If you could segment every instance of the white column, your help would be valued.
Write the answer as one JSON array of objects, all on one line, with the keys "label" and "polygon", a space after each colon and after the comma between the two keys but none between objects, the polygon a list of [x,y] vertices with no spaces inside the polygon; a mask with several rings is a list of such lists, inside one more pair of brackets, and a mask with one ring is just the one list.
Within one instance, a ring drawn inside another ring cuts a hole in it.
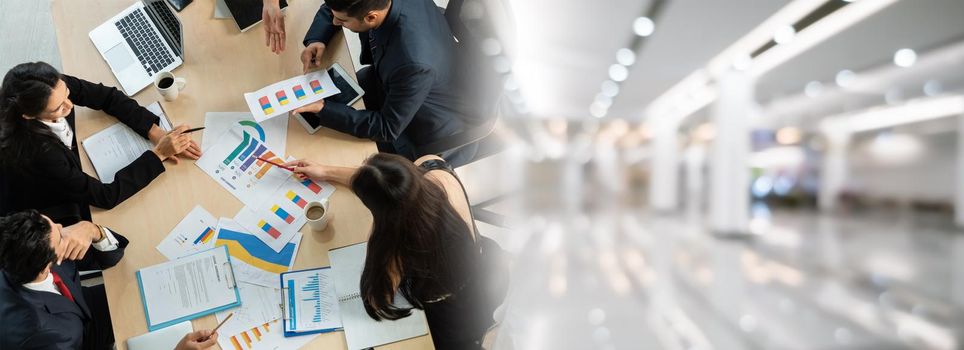
[{"label": "white column", "polygon": [[703,201],[705,190],[703,172],[705,160],[705,146],[702,144],[693,144],[688,147],[684,154],[684,161],[686,172],[685,186],[686,194],[685,204],[687,213],[695,217],[699,217],[703,208]]},{"label": "white column", "polygon": [[847,154],[851,136],[848,131],[838,130],[824,130],[824,135],[827,141],[827,147],[823,161],[820,178],[820,184],[818,196],[818,206],[821,211],[830,211],[836,207],[840,194],[844,187],[847,176]]},{"label": "white column", "polygon": [[956,186],[955,215],[956,222],[959,227],[964,227],[964,115],[958,117],[958,138],[957,142],[958,146],[957,162],[957,182]]},{"label": "white column", "polygon": [[737,72],[727,72],[717,81],[718,97],[711,111],[711,117],[716,130],[716,136],[711,147],[710,160],[710,198],[709,202],[710,228],[716,234],[740,234],[748,232],[749,214],[749,170],[747,165],[750,149],[750,120],[755,118],[759,112],[759,107],[754,100],[754,91],[755,79],[743,73]]},{"label": "white column", "polygon": [[651,163],[650,204],[654,211],[671,211],[677,209],[678,203],[679,155],[678,122],[660,120],[652,123],[653,134]]}]

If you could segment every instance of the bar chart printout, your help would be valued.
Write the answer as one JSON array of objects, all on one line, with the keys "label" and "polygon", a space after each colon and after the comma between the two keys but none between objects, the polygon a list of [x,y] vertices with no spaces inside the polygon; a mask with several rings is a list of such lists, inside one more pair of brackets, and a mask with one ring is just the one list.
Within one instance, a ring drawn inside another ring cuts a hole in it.
[{"label": "bar chart printout", "polygon": [[239,125],[224,133],[218,141],[206,151],[195,164],[246,205],[255,207],[259,206],[291,176],[290,172],[273,166],[260,159],[266,159],[278,163],[285,162],[254,135],[247,133]]},{"label": "bar chart printout", "polygon": [[341,327],[340,314],[338,308],[338,304],[330,277],[330,268],[316,269],[286,273],[282,275],[287,310],[285,314],[285,330],[292,332],[307,332],[321,330],[333,330]]}]

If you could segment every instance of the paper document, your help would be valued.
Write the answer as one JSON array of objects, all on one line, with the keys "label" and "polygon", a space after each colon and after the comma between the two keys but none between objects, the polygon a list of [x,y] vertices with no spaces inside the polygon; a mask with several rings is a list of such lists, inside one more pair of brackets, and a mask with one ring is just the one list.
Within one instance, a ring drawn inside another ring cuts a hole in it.
[{"label": "paper document", "polygon": [[187,321],[160,330],[129,338],[126,342],[128,350],[168,350],[175,349],[179,341],[187,334],[193,332],[192,323]]},{"label": "paper document", "polygon": [[232,219],[221,218],[219,222],[216,246],[226,246],[232,258],[232,264],[237,280],[266,287],[279,288],[279,274],[290,270],[293,265],[299,249],[302,234],[298,232],[291,241],[287,242],[280,252],[276,252],[257,237],[246,230]]},{"label": "paper document", "polygon": [[280,251],[288,241],[298,233],[306,221],[305,208],[308,202],[319,201],[332,195],[335,189],[332,185],[324,182],[318,183],[308,180],[298,180],[294,176],[290,177],[258,206],[247,206],[241,209],[235,217],[235,221],[254,234],[269,246],[276,251]]},{"label": "paper document", "polygon": [[291,350],[300,349],[316,338],[319,334],[294,337],[284,337],[282,328],[279,319],[241,332],[235,333],[229,333],[219,329],[219,335],[218,342],[222,349],[227,350]]},{"label": "paper document", "polygon": [[275,83],[253,92],[245,93],[244,98],[255,120],[259,122],[280,115],[330,96],[341,93],[325,70],[320,70]]},{"label": "paper document", "polygon": [[223,334],[236,334],[255,327],[280,319],[282,317],[281,306],[281,290],[276,287],[272,288],[254,285],[242,282],[238,285],[241,298],[241,306],[226,310],[217,312],[216,316],[220,324],[229,314],[234,313],[234,316],[219,329],[219,332]]},{"label": "paper document", "polygon": [[[368,242],[365,242],[329,251],[333,281],[338,298],[342,321],[346,337],[347,345],[350,350],[356,350],[383,345],[427,334],[428,330],[424,311],[413,308],[410,316],[394,321],[385,320],[375,321],[366,313],[359,291],[359,284],[364,267]],[[395,294],[395,305],[402,307],[411,307],[401,294]]]},{"label": "paper document", "polygon": [[226,248],[220,247],[142,269],[136,272],[148,327],[151,331],[240,305],[240,298],[230,265],[230,259]]},{"label": "paper document", "polygon": [[270,149],[276,152],[280,155],[284,155],[286,151],[286,143],[288,122],[288,118],[273,118],[260,123],[255,122],[250,112],[209,112],[205,114],[204,128],[202,139],[202,150],[206,150],[215,144],[215,143],[224,133],[229,131],[233,127],[240,125],[241,129],[256,138]]},{"label": "paper document", "polygon": [[[122,123],[117,123],[81,141],[83,146],[102,183],[112,183],[117,172],[124,168],[143,154],[153,148],[153,144]],[[159,127],[167,132],[172,129],[171,124],[162,110],[158,102],[145,107],[159,117]]]},{"label": "paper document", "polygon": [[333,331],[342,327],[339,305],[331,279],[331,268],[318,268],[314,269],[282,273],[281,279],[284,328],[286,335],[293,336],[299,333],[309,333]]},{"label": "paper document", "polygon": [[210,213],[200,206],[195,206],[180,223],[176,225],[168,235],[156,248],[166,257],[171,260],[209,249],[214,247],[215,242],[217,235],[216,229],[218,222]]}]

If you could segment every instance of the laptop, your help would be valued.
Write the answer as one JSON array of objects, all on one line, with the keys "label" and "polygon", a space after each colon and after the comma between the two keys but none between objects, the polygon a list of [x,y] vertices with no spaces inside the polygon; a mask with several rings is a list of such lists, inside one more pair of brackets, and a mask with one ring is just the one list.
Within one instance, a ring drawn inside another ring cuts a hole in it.
[{"label": "laptop", "polygon": [[181,23],[175,14],[164,0],[142,0],[129,7],[90,32],[89,37],[109,66],[126,94],[132,96],[153,82],[154,74],[172,70],[183,63],[183,40]]}]

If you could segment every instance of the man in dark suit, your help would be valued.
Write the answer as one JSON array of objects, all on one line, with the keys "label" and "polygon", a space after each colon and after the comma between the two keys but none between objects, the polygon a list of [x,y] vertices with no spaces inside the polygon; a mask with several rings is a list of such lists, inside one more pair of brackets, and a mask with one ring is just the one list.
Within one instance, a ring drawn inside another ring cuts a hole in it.
[{"label": "man in dark suit", "polygon": [[[470,67],[461,66],[455,40],[443,14],[432,0],[328,0],[319,10],[304,39],[305,49],[301,56],[306,72],[320,67],[325,45],[335,33],[343,27],[359,34],[362,44],[361,63],[371,65],[360,70],[357,75],[360,84],[365,91],[364,100],[367,110],[356,110],[341,103],[321,101],[296,110],[306,118],[316,118],[321,125],[342,132],[376,141],[380,151],[395,153],[414,160],[423,155],[438,152],[432,146],[447,138],[456,137],[470,128],[483,122],[478,114],[472,112],[467,79],[462,77]],[[473,157],[477,147],[469,145],[441,155],[452,164]]]},{"label": "man in dark suit", "polygon": [[121,259],[128,241],[121,235],[86,221],[65,228],[32,209],[0,218],[0,325],[0,349],[110,349],[114,341],[104,287],[81,287],[78,271],[111,268]]}]

